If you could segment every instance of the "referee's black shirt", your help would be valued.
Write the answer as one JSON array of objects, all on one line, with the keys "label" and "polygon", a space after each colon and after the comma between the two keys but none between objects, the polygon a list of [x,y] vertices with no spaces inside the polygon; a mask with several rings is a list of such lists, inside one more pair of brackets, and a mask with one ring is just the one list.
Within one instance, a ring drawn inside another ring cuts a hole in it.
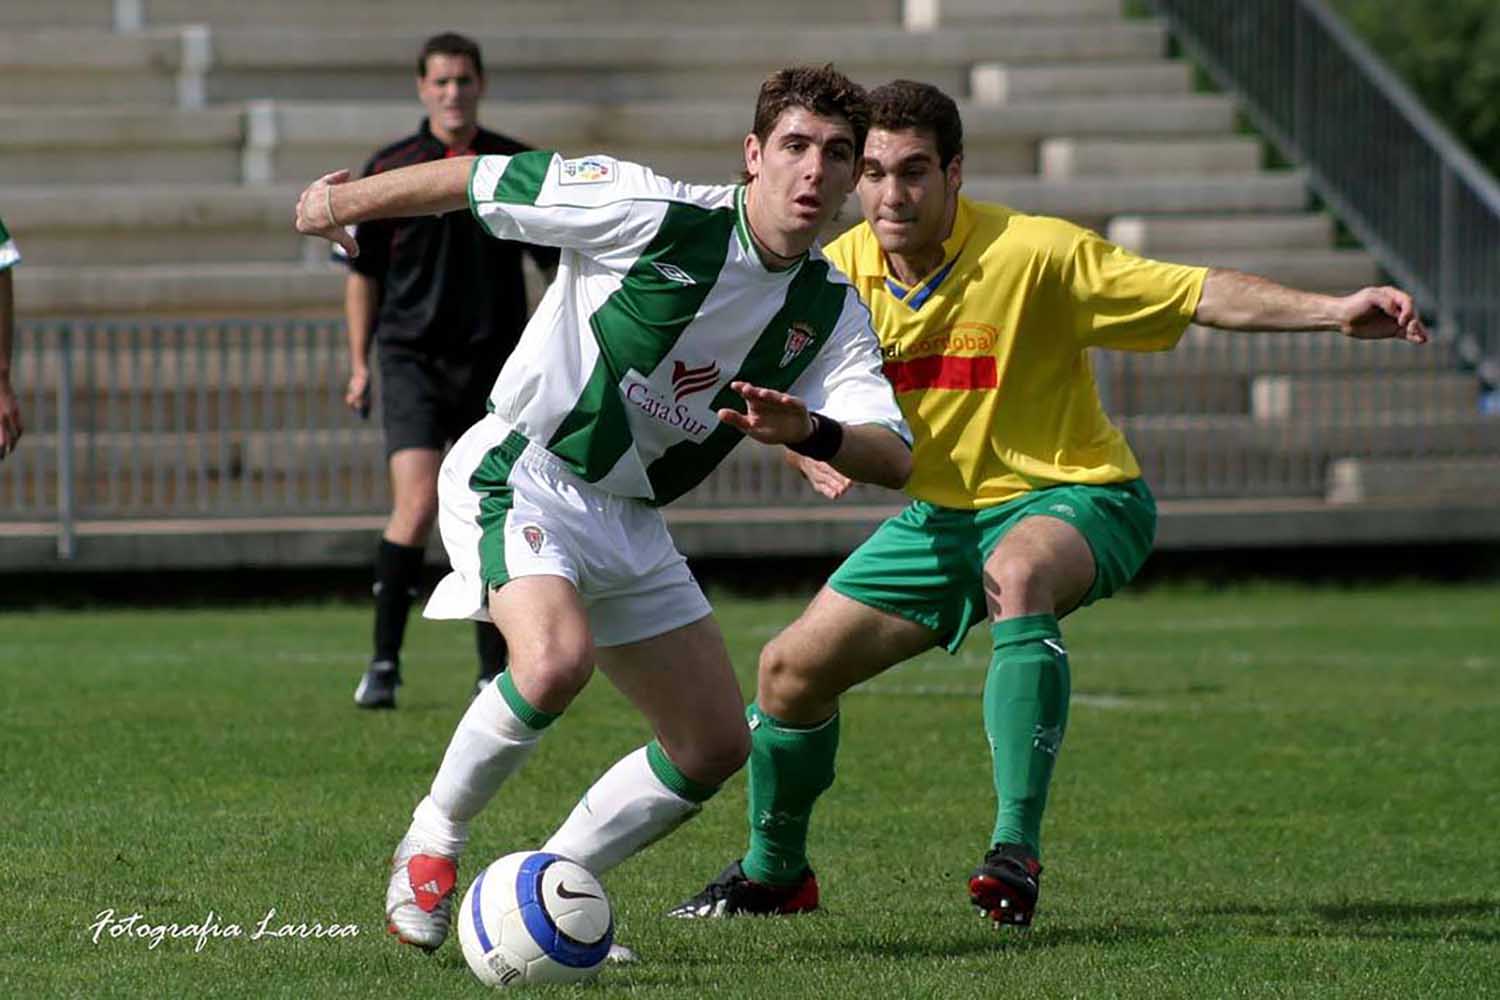
[{"label": "referee's black shirt", "polygon": [[[354,232],[361,252],[347,262],[356,272],[378,281],[382,292],[373,333],[375,342],[452,360],[472,359],[478,348],[503,360],[514,349],[526,321],[526,299],[520,254],[527,251],[544,270],[557,266],[558,250],[489,237],[467,209],[441,215],[360,223]],[[425,117],[418,132],[378,151],[365,166],[363,176],[450,156],[448,149],[432,133]],[[513,154],[530,149],[512,138],[480,128],[468,149],[450,154]]]}]

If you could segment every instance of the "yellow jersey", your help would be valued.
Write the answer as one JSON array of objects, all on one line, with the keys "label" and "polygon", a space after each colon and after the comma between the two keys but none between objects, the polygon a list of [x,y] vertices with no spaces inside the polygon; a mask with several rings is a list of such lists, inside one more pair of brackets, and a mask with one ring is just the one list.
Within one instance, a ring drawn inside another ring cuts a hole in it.
[{"label": "yellow jersey", "polygon": [[825,248],[825,255],[848,276],[871,311],[884,356],[884,369],[914,436],[913,472],[905,490],[914,498],[957,509],[979,509],[999,504],[1032,490],[1063,483],[1105,484],[1139,478],[1139,466],[1122,434],[1103,412],[1086,349],[1167,350],[1178,342],[1197,307],[1207,270],[1143,259],[1066,220],[1026,214],[960,197],[941,265],[912,288],[904,287],[888,272],[884,255],[867,223],[861,223]]}]

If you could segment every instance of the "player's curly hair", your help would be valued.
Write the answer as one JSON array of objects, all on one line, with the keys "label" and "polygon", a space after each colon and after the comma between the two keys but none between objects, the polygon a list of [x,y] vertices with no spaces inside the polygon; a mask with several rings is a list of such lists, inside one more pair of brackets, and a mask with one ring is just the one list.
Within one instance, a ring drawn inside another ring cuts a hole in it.
[{"label": "player's curly hair", "polygon": [[802,108],[824,117],[841,117],[848,121],[854,133],[856,159],[861,155],[870,120],[868,98],[865,89],[828,64],[823,66],[796,66],[779,70],[766,79],[759,91],[752,130],[762,145],[766,142],[783,112],[791,108]]},{"label": "player's curly hair", "polygon": [[935,138],[941,167],[945,169],[963,150],[963,130],[959,112],[954,100],[933,85],[899,78],[869,91],[870,127],[890,131],[913,129],[930,132]]}]

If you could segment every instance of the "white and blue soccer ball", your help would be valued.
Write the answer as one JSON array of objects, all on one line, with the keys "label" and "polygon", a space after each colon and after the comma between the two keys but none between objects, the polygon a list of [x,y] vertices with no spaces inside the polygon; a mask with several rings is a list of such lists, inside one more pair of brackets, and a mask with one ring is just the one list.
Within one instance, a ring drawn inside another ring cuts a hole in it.
[{"label": "white and blue soccer ball", "polygon": [[463,954],[472,972],[487,985],[502,987],[524,983],[562,983],[583,981],[597,973],[608,956],[613,939],[612,909],[601,884],[585,868],[556,854],[528,851],[509,854],[491,863],[471,884],[460,905],[458,928]]}]

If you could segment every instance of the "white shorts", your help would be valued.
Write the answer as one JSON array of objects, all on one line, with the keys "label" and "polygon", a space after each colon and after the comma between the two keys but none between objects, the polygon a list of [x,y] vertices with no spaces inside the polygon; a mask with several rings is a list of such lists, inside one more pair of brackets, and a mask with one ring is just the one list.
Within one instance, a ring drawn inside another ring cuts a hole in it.
[{"label": "white shorts", "polygon": [[673,542],[659,511],[639,501],[607,493],[580,479],[552,455],[490,413],[464,433],[445,458],[439,477],[439,528],[453,570],[439,584],[423,610],[426,618],[489,620],[487,590],[523,576],[557,575],[571,581],[581,595],[596,646],[615,646],[650,638],[704,618],[712,609]]}]

